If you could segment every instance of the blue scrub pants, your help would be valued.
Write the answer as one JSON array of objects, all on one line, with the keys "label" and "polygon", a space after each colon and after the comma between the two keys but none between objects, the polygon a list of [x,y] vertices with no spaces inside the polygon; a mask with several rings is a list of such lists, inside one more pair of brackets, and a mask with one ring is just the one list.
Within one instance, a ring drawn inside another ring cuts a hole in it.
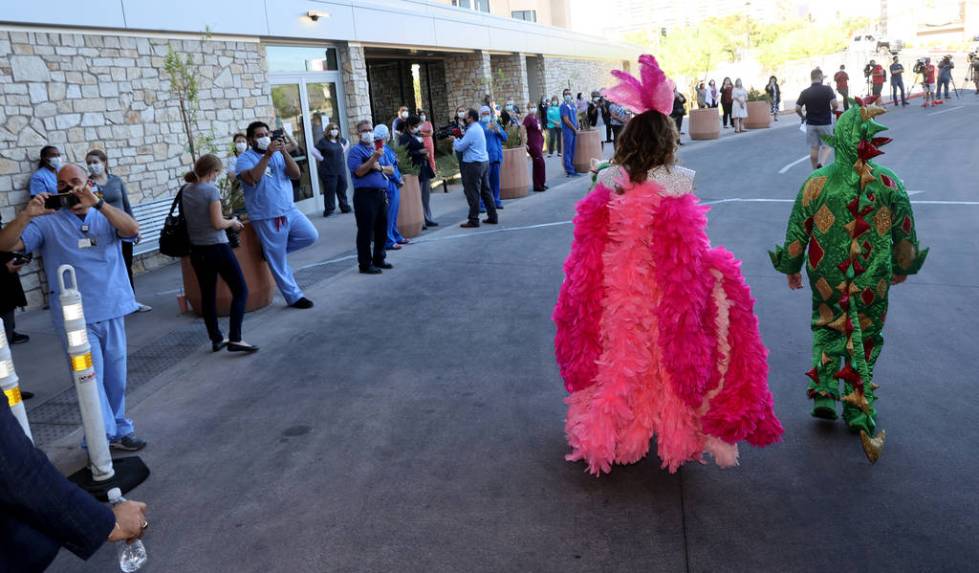
[{"label": "blue scrub pants", "polygon": [[296,209],[292,209],[285,215],[281,217],[251,221],[262,244],[265,257],[275,281],[287,304],[291,305],[303,297],[303,292],[297,283],[287,259],[288,253],[310,246],[318,239],[318,231],[304,215]]},{"label": "blue scrub pants", "polygon": [[385,247],[389,249],[405,239],[397,229],[397,221],[400,204],[400,189],[395,185],[389,185],[386,191],[387,201],[387,237]]},{"label": "blue scrub pants", "polygon": [[573,165],[576,143],[576,132],[564,126],[563,131],[563,162],[565,171],[567,175],[575,175],[577,172]]},{"label": "blue scrub pants", "polygon": [[[127,344],[124,317],[116,318],[87,324],[87,332],[100,399],[100,405],[106,436],[110,442],[118,440],[134,432],[133,421],[125,417],[125,396],[127,377]],[[67,353],[67,342],[63,323],[59,323],[54,326],[60,337],[63,347]],[[71,374],[69,359],[69,374]]]}]

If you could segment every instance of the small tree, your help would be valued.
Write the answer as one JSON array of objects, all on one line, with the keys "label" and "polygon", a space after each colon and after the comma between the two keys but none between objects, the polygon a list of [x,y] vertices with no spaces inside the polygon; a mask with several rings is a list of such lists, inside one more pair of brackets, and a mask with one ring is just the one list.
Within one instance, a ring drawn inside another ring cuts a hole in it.
[{"label": "small tree", "polygon": [[170,79],[170,92],[178,100],[181,119],[187,140],[188,151],[195,163],[198,157],[195,142],[194,128],[199,107],[198,88],[198,83],[191,54],[185,54],[183,58],[170,46],[164,62],[164,68]]}]

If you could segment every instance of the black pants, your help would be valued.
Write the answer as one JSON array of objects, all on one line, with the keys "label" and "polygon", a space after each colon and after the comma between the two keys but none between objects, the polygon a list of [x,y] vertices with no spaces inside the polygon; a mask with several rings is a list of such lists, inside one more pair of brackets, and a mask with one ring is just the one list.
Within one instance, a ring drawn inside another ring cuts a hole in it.
[{"label": "black pants", "polygon": [[732,115],[733,107],[733,102],[729,103],[722,103],[723,117],[723,124],[726,128],[729,124],[733,126],[733,119]]},{"label": "black pants", "polygon": [[122,241],[121,244],[122,253],[127,271],[129,280],[131,287],[134,291],[134,280],[132,268],[133,260],[133,253],[134,245],[132,242]]},{"label": "black pants", "polygon": [[613,135],[613,139],[614,147],[616,147],[621,133],[624,126],[622,125],[612,125],[611,130]]},{"label": "black pants", "polygon": [[684,116],[680,115],[671,116],[675,123],[677,130],[678,136],[682,131],[682,125]]},{"label": "black pants", "polygon": [[356,243],[359,267],[364,268],[385,263],[385,245],[387,238],[387,205],[386,190],[378,188],[362,188],[354,190],[353,201],[357,227]]},{"label": "black pants", "polygon": [[0,312],[0,318],[3,322],[5,335],[9,345],[12,341],[12,339],[16,325],[15,316],[16,308],[11,308],[8,310]]},{"label": "black pants", "polygon": [[461,175],[465,194],[469,207],[468,219],[470,223],[479,224],[479,217],[480,199],[486,207],[488,220],[497,221],[497,211],[489,180],[489,162],[463,162]]},{"label": "black pants", "polygon": [[322,192],[324,199],[324,213],[329,214],[336,210],[338,202],[342,212],[349,212],[350,208],[347,197],[347,189],[348,187],[345,175],[321,175],[320,179],[323,186]]},{"label": "black pants", "polygon": [[609,120],[606,120],[605,127],[606,131],[605,142],[609,142],[613,141],[612,136],[612,127]]},{"label": "black pants", "polygon": [[201,294],[201,310],[210,340],[217,343],[223,341],[223,335],[218,324],[216,304],[217,277],[220,276],[228,286],[232,296],[229,320],[229,342],[240,342],[242,338],[242,324],[248,296],[248,289],[241,270],[233,251],[227,243],[210,245],[192,246],[190,259],[199,283]]}]

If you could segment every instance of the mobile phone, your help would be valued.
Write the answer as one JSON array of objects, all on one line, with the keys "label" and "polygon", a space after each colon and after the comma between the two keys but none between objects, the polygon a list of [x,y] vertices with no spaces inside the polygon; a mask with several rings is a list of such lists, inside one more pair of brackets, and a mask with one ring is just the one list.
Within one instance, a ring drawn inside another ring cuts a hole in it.
[{"label": "mobile phone", "polygon": [[282,129],[276,129],[271,132],[270,136],[273,141],[276,140],[280,140],[284,139],[284,130]]},{"label": "mobile phone", "polygon": [[374,142],[375,144],[375,149],[379,151],[383,149],[384,145],[384,141],[381,139],[379,139]]},{"label": "mobile phone", "polygon": [[76,205],[81,201],[72,193],[57,193],[59,194],[49,195],[45,200],[44,205],[46,209],[55,210],[63,208],[70,208]]}]

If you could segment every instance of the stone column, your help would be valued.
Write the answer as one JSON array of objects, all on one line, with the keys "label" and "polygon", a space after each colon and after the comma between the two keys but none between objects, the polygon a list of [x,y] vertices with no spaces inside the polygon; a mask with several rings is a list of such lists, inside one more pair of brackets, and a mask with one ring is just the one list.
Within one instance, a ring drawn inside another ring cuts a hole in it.
[{"label": "stone column", "polygon": [[493,97],[492,73],[490,53],[483,51],[477,51],[469,54],[454,54],[445,60],[445,70],[447,94],[447,103],[453,112],[458,106],[473,107],[478,108],[487,94]]},{"label": "stone column", "polygon": [[366,63],[363,46],[357,43],[349,43],[344,47],[339,48],[347,125],[347,137],[352,140],[356,140],[356,123],[361,120],[371,118],[370,94],[369,89]]},{"label": "stone column", "polygon": [[504,55],[495,55],[491,57],[491,63],[493,75],[493,86],[495,95],[502,100],[512,98],[520,109],[526,106],[529,98],[529,91],[528,72],[525,54],[516,53]]}]

